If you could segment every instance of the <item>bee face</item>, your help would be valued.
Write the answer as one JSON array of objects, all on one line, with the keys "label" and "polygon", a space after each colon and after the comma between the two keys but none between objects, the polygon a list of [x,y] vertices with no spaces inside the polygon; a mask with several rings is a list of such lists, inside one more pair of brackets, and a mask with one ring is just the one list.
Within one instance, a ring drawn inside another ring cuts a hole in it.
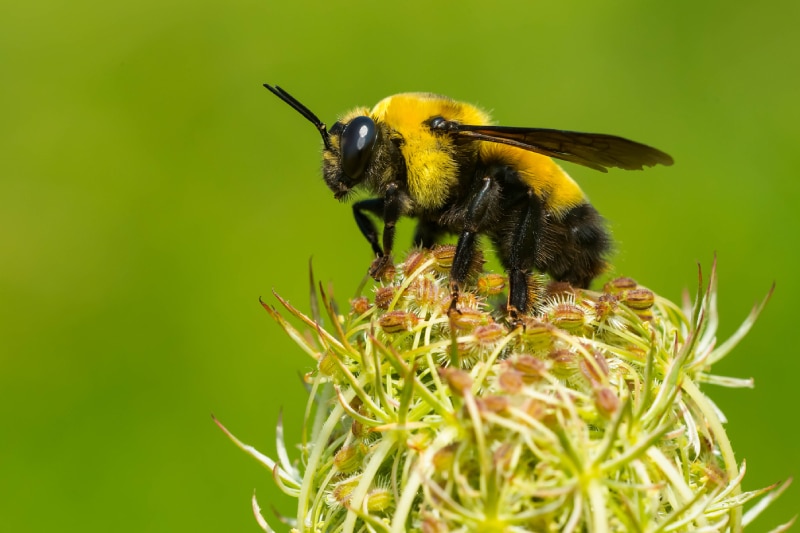
[{"label": "bee face", "polygon": [[323,175],[329,188],[334,192],[335,198],[340,199],[346,196],[351,189],[362,182],[373,157],[378,136],[378,129],[375,123],[370,117],[361,115],[354,118],[347,123],[337,122],[331,129],[330,134],[332,138],[331,146],[325,150]]}]

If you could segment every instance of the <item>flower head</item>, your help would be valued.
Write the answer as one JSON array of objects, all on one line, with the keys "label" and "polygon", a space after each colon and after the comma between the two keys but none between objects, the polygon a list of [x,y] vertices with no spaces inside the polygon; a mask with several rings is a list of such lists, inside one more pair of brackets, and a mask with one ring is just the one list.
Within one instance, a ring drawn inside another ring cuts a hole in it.
[{"label": "flower head", "polygon": [[284,308],[311,328],[315,339],[303,335],[272,307],[264,307],[318,364],[307,377],[311,391],[299,466],[290,462],[284,449],[277,463],[238,443],[271,468],[281,488],[298,499],[295,531],[592,531],[738,531],[759,512],[743,514],[744,504],[760,496],[766,504],[787,485],[742,494],[743,463],[738,465],[723,427],[724,417],[701,389],[701,385],[753,386],[751,381],[715,376],[710,370],[748,330],[763,305],[757,308],[730,341],[716,344],[716,282],[714,273],[691,307],[684,310],[627,277],[611,281],[599,293],[536,280],[537,312],[509,325],[500,305],[490,305],[505,286],[505,278],[496,274],[477,275],[459,297],[457,313],[452,311],[446,271],[447,248],[413,252],[389,280],[381,282],[370,297],[355,298],[348,313],[341,313],[324,293],[325,320],[317,310],[311,318],[278,297]]}]

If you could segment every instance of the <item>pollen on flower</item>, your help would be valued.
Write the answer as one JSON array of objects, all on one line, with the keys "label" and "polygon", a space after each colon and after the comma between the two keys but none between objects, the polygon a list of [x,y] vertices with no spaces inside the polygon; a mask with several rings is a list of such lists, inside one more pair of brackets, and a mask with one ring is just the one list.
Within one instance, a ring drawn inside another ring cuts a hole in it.
[{"label": "pollen on flower", "polygon": [[342,447],[334,456],[333,460],[335,468],[342,473],[350,473],[356,471],[361,465],[366,450],[363,442],[351,445]]},{"label": "pollen on flower", "polygon": [[655,302],[655,296],[653,292],[648,289],[640,288],[632,289],[626,292],[623,301],[630,308],[638,311],[651,309]]},{"label": "pollen on flower", "polygon": [[619,294],[631,289],[635,289],[637,285],[636,281],[631,278],[625,277],[620,277],[612,280],[608,282],[604,285],[604,292],[611,294]]},{"label": "pollen on flower", "polygon": [[361,296],[353,299],[350,301],[351,309],[355,314],[360,315],[366,313],[371,307],[369,300],[365,297]]},{"label": "pollen on flower", "polygon": [[477,283],[477,290],[479,294],[486,296],[491,296],[499,294],[506,288],[507,277],[496,273],[486,273],[478,278]]},{"label": "pollen on flower", "polygon": [[484,311],[481,311],[476,309],[464,308],[458,312],[452,313],[451,319],[451,323],[458,331],[470,331],[480,326],[485,326],[491,323],[494,323],[492,317]]},{"label": "pollen on flower", "polygon": [[593,313],[592,319],[597,323],[600,324],[613,319],[617,310],[618,298],[614,295],[610,293],[604,293],[599,296],[592,309]]},{"label": "pollen on flower", "polygon": [[550,352],[547,357],[551,364],[550,371],[551,374],[563,380],[570,380],[575,378],[580,372],[580,355],[568,348],[559,348]]},{"label": "pollen on flower", "polygon": [[378,323],[385,333],[392,334],[411,330],[418,322],[418,317],[413,313],[401,310],[397,310],[395,311],[387,312],[379,318]]},{"label": "pollen on flower", "polygon": [[408,303],[409,307],[417,309],[424,310],[437,306],[445,298],[449,296],[440,279],[431,275],[415,277],[404,295]]},{"label": "pollen on flower", "polygon": [[587,313],[585,309],[581,306],[577,304],[569,298],[561,298],[553,301],[545,305],[545,315],[550,322],[557,327],[573,332],[581,332],[586,324]]},{"label": "pollen on flower", "polygon": [[478,403],[479,407],[484,411],[495,413],[502,413],[508,408],[509,400],[507,396],[501,395],[488,395],[479,399]]},{"label": "pollen on flower", "polygon": [[[452,266],[456,250],[456,245],[437,245],[431,250],[434,260],[434,269],[442,275],[448,275]],[[476,250],[472,257],[472,259],[468,268],[469,276],[473,277],[480,273],[485,262],[482,254],[480,250]]]},{"label": "pollen on flower", "polygon": [[431,260],[430,254],[422,250],[414,250],[409,253],[405,261],[402,266],[403,276],[408,277],[413,276],[417,269],[427,262]]},{"label": "pollen on flower", "polygon": [[498,342],[508,334],[508,329],[497,323],[493,322],[485,325],[481,325],[475,328],[473,334],[478,344],[485,347],[490,346]]},{"label": "pollen on flower", "polygon": [[620,404],[619,398],[612,388],[607,386],[598,386],[594,388],[594,396],[595,404],[600,414],[608,418],[616,412]]},{"label": "pollen on flower", "polygon": [[540,380],[548,367],[543,360],[528,354],[518,354],[515,358],[509,360],[512,367],[518,372],[525,383],[530,384]]},{"label": "pollen on flower", "polygon": [[522,322],[522,327],[521,340],[525,342],[528,348],[534,353],[548,352],[555,341],[555,334],[556,328],[552,325],[542,321],[542,318],[528,317],[523,317]]},{"label": "pollen on flower", "polygon": [[627,290],[624,294],[623,303],[631,309],[643,320],[649,320],[653,318],[652,309],[655,302],[655,296],[653,292],[648,289],[642,288]]},{"label": "pollen on flower", "polygon": [[578,365],[580,371],[590,383],[594,385],[606,382],[609,374],[609,369],[607,361],[603,354],[598,351],[593,351],[591,358],[587,357],[581,359]]},{"label": "pollen on flower", "polygon": [[386,310],[388,309],[391,302],[395,295],[396,289],[394,286],[385,286],[383,287],[378,287],[375,291],[375,304],[379,309]]},{"label": "pollen on flower", "polygon": [[[491,316],[484,308],[484,303],[476,294],[469,292],[463,292],[459,294],[458,301],[458,311],[462,312],[471,310],[476,311],[481,311],[489,316]],[[450,293],[448,293],[447,299],[441,302],[440,311],[441,313],[446,314],[451,309],[452,302]]]},{"label": "pollen on flower", "polygon": [[461,369],[449,368],[442,368],[440,371],[441,376],[447,383],[455,395],[462,396],[468,393],[472,385],[473,380],[469,373]]},{"label": "pollen on flower", "polygon": [[456,453],[459,448],[456,443],[451,443],[438,449],[437,448],[431,459],[431,464],[433,467],[433,472],[440,476],[450,472],[456,463]]},{"label": "pollen on flower", "polygon": [[406,441],[406,445],[409,449],[414,450],[419,453],[427,449],[432,443],[435,436],[435,432],[425,429],[427,430],[422,430],[412,433]]},{"label": "pollen on flower", "polygon": [[320,359],[318,366],[319,373],[325,376],[332,376],[340,371],[336,353],[331,351],[326,351]]},{"label": "pollen on flower", "polygon": [[392,491],[387,487],[378,487],[369,491],[367,495],[367,512],[381,512],[385,511],[394,504],[394,499]]},{"label": "pollen on flower", "polygon": [[498,374],[497,377],[497,385],[498,389],[508,394],[518,394],[525,388],[525,381],[521,372],[509,369]]},{"label": "pollen on flower", "polygon": [[521,403],[521,411],[526,417],[532,420],[539,421],[543,420],[547,413],[547,405],[541,400],[537,399],[527,398]]},{"label": "pollen on flower", "polygon": [[349,503],[352,493],[358,485],[359,477],[358,476],[336,481],[338,482],[332,484],[328,492],[327,505],[334,505],[343,506]]},{"label": "pollen on flower", "polygon": [[[350,300],[350,312],[340,316],[327,294],[322,299],[327,316],[307,316],[281,300],[289,313],[310,327],[313,339],[303,335],[274,310],[266,309],[304,350],[315,357],[316,370],[308,377],[311,393],[299,461],[290,461],[284,452],[279,462],[266,463],[284,491],[298,499],[296,517],[286,520],[296,531],[349,533],[371,530],[391,532],[498,531],[740,531],[744,525],[743,504],[764,496],[771,498],[786,486],[743,493],[741,488],[742,472],[725,433],[720,412],[701,390],[704,383],[738,383],[712,375],[710,368],[731,350],[736,342],[716,342],[716,272],[690,309],[683,309],[629,278],[615,278],[595,292],[532,276],[528,289],[534,310],[530,315],[509,317],[502,303],[507,277],[483,272],[483,257],[476,253],[467,283],[459,285],[457,305],[448,278],[456,247],[448,245],[411,251],[405,261],[388,271],[374,289],[374,305],[363,295]],[[751,327],[755,312],[742,329]]]}]

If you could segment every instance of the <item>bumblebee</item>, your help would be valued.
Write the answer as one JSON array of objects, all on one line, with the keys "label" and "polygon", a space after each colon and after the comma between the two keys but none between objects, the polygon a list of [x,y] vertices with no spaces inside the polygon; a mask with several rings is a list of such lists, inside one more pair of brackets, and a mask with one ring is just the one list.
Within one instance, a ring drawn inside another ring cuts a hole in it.
[{"label": "bumblebee", "polygon": [[[353,203],[353,212],[357,225],[376,255],[369,272],[378,280],[392,262],[396,222],[403,216],[417,218],[414,245],[429,248],[445,234],[457,234],[458,239],[451,269],[452,308],[456,310],[459,288],[469,276],[479,234],[489,237],[509,278],[508,313],[513,317],[530,311],[535,303],[529,287],[533,270],[583,289],[604,270],[612,242],[601,216],[588,200],[578,185],[552,158],[576,163],[605,173],[610,166],[633,171],[658,164],[671,165],[674,160],[661,150],[616,136],[539,128],[493,126],[487,113],[473,105],[431,93],[407,93],[386,97],[371,109],[358,108],[345,114],[329,129],[311,111],[279,86],[263,85],[311,122],[320,132],[323,142],[323,178],[336,199],[346,199],[354,189],[363,188],[375,197]],[[383,220],[383,231],[380,237],[371,215]]]}]

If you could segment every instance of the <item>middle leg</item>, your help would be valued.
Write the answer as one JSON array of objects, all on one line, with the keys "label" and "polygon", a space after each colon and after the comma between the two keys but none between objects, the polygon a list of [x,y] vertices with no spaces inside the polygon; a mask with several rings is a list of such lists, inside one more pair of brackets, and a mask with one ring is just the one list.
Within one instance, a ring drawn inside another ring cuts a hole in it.
[{"label": "middle leg", "polygon": [[508,245],[507,267],[509,278],[508,312],[513,320],[517,320],[519,315],[528,313],[532,308],[530,284],[531,280],[531,272],[541,254],[545,253],[541,246],[541,240],[544,212],[536,195],[530,192],[526,202],[517,210],[512,210],[512,216],[518,217],[514,222]]},{"label": "middle leg", "polygon": [[457,311],[457,305],[460,286],[466,281],[473,263],[478,234],[492,224],[499,205],[501,194],[500,186],[491,174],[487,173],[478,183],[475,191],[466,209],[463,220],[463,227],[458,240],[450,275],[451,303],[450,307],[451,311]]}]

